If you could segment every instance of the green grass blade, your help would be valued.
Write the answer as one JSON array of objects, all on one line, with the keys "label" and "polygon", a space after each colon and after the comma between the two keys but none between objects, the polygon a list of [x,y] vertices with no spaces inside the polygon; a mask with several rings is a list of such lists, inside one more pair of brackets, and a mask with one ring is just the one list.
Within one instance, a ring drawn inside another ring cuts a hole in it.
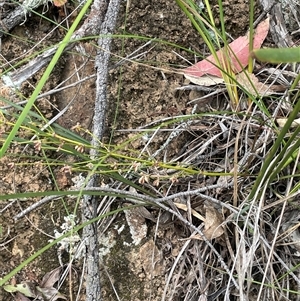
[{"label": "green grass blade", "polygon": [[[250,54],[253,49],[254,33],[254,29],[253,25],[254,21],[254,0],[251,0],[250,2],[249,25],[249,29],[250,27],[249,34],[249,52]],[[253,71],[253,59],[250,55],[249,57],[248,70],[249,73],[252,73]]]},{"label": "green grass blade", "polygon": [[[261,185],[262,187],[262,182],[266,182],[269,181],[270,174],[274,171],[273,170],[270,166],[279,148],[280,148],[285,137],[288,132],[289,131],[294,120],[297,116],[300,110],[300,101],[299,99],[295,106],[283,128],[281,130],[274,144],[270,150],[262,167],[253,186],[251,191],[249,195],[249,200],[251,201],[258,190]],[[274,173],[273,176],[274,178]]]},{"label": "green grass blade", "polygon": [[260,61],[264,62],[277,63],[287,63],[300,62],[300,47],[295,47],[293,48],[282,48],[270,49],[272,48],[266,49],[258,49],[253,51],[253,53],[254,57]]}]

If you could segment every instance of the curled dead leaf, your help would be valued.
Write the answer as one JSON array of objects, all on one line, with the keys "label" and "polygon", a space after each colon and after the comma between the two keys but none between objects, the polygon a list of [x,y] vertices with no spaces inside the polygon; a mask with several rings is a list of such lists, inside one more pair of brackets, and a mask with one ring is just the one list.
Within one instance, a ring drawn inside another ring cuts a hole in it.
[{"label": "curled dead leaf", "polygon": [[[222,216],[215,208],[211,206],[207,206],[206,209],[206,214],[204,223],[205,225],[203,233],[208,240],[211,240],[219,237],[223,235],[224,234],[224,230],[222,225],[223,221],[223,217]],[[195,239],[202,240],[201,236],[197,234],[197,235],[192,236],[189,238]]]},{"label": "curled dead leaf", "polygon": [[206,75],[199,77],[192,76],[187,74],[185,74],[185,78],[189,80],[192,83],[201,86],[210,86],[224,83],[224,79],[223,78],[210,75]]},{"label": "curled dead leaf", "polygon": [[57,268],[45,274],[40,284],[40,287],[44,288],[49,287],[53,287],[54,284],[59,280],[62,268],[60,267]]},{"label": "curled dead leaf", "polygon": [[210,206],[206,208],[205,228],[204,233],[206,237],[206,238],[210,240],[221,236],[224,232],[222,225],[223,221],[223,218],[221,214],[214,207]]},{"label": "curled dead leaf", "polygon": [[263,96],[267,96],[275,93],[276,92],[272,90],[272,87],[263,83],[259,82],[258,78],[253,74],[249,73],[245,71],[240,73],[237,76],[237,82],[247,91],[251,94],[254,95]]},{"label": "curled dead leaf", "polygon": [[[222,225],[223,221],[223,218],[221,214],[214,207],[210,206],[206,206],[206,214],[205,218],[195,210],[191,208],[191,212],[193,216],[204,222],[205,228],[203,232],[206,237],[206,238],[210,240],[221,236],[224,232]],[[182,210],[187,211],[188,209],[186,205],[181,203],[174,203],[174,205],[178,208]],[[201,236],[200,235],[197,235],[190,237],[191,238],[202,240]]]}]

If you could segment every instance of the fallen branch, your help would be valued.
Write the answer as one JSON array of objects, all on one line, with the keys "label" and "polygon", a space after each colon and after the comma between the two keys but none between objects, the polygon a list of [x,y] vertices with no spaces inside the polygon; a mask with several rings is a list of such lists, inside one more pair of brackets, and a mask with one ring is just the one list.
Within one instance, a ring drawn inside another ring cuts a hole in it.
[{"label": "fallen branch", "polygon": [[[103,135],[106,108],[107,106],[107,98],[106,91],[107,87],[108,65],[110,56],[111,36],[114,30],[120,5],[120,0],[110,0],[105,16],[104,20],[100,28],[100,36],[98,40],[99,49],[95,61],[95,65],[97,70],[96,89],[96,96],[94,110],[92,144],[90,155],[93,159],[98,156],[97,150],[102,139]],[[87,260],[86,299],[88,301],[96,301],[101,300],[100,274],[97,227],[97,223],[93,223],[83,228],[83,239],[86,243]],[[97,208],[98,202],[95,196],[91,196],[85,195],[82,206],[82,221],[84,222],[97,216]],[[90,178],[86,187],[87,188],[97,185],[97,175],[93,174]],[[96,0],[94,4],[97,7],[101,7],[105,1]]]},{"label": "fallen branch", "polygon": [[[216,207],[221,208],[227,208],[230,212],[235,213],[239,212],[232,206],[217,199],[210,197],[205,194],[201,194],[211,190],[221,188],[225,188],[225,185],[217,184],[202,187],[195,190],[190,190],[177,193],[169,196],[158,198],[149,197],[149,196],[130,191],[118,189],[103,187],[91,187],[82,190],[82,194],[89,192],[96,191],[94,192],[100,191],[104,194],[116,197],[122,195],[128,197],[134,204],[136,199],[138,204],[140,202],[157,204],[155,203],[163,203],[172,201],[177,198],[184,198],[196,195],[215,204]],[[60,195],[50,195],[52,196],[47,196],[36,202],[32,205],[28,207],[14,217],[15,221],[25,216],[34,210],[40,207],[46,203],[63,197]],[[226,185],[226,189],[227,188],[233,185],[231,184]],[[95,195],[99,195],[96,192]]]}]

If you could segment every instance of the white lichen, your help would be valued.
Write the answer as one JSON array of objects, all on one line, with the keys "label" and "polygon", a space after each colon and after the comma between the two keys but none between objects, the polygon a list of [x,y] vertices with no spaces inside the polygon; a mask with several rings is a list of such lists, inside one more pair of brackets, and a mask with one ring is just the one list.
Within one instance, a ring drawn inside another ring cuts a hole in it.
[{"label": "white lichen", "polygon": [[[63,266],[62,257],[63,252],[65,252],[69,253],[71,259],[75,258],[76,259],[81,257],[83,253],[78,250],[81,239],[77,232],[74,231],[70,236],[62,238],[57,244],[59,245],[57,252],[60,265]],[[54,232],[54,238],[57,239],[68,232],[72,231],[76,225],[76,215],[72,214],[69,215],[64,217],[65,222],[60,226],[60,227],[62,231],[60,233],[59,231],[55,229]],[[52,238],[49,242],[53,242]]]},{"label": "white lichen", "polygon": [[22,4],[22,6],[24,10],[24,14],[25,18],[23,23],[20,25],[23,25],[27,20],[27,14],[30,14],[32,10],[33,10],[43,5],[45,8],[46,6],[46,10],[43,10],[43,13],[47,12],[49,7],[48,6],[49,0],[24,0]]}]

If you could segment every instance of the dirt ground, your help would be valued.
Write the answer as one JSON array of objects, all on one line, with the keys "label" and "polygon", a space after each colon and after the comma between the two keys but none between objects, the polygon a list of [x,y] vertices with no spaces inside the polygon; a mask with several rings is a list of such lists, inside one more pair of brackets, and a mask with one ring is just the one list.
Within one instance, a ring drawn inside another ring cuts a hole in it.
[{"label": "dirt ground", "polygon": [[[145,53],[138,59],[138,63],[129,62],[117,67],[115,65],[119,58],[127,56],[146,43],[143,39],[129,38],[113,40],[111,68],[109,74],[109,87],[108,91],[109,107],[106,123],[105,141],[120,144],[137,133],[133,129],[144,127],[155,121],[174,116],[188,114],[192,111],[193,105],[188,103],[196,96],[190,92],[183,92],[175,89],[184,85],[185,78],[177,70],[197,60],[187,49],[193,49],[205,55],[208,51],[187,18],[173,1],[167,0],[156,1],[140,0],[131,0],[127,16],[125,15],[126,3],[122,3],[115,34],[128,34],[147,37],[168,42],[164,43],[153,41],[139,52]],[[162,223],[156,221],[161,212],[152,208],[150,210],[154,220],[142,218],[138,220],[138,215],[132,217],[137,223],[137,227],[130,224],[130,214],[118,214],[103,234],[99,229],[99,242],[101,247],[102,285],[103,300],[117,300],[116,293],[121,300],[150,301],[162,300],[162,296],[166,294],[168,300],[198,300],[199,293],[192,289],[195,285],[193,273],[199,274],[201,269],[190,272],[198,264],[197,253],[204,245],[200,240],[194,240],[189,246],[189,258],[182,258],[179,262],[173,278],[168,280],[169,272],[185,244],[187,235],[185,227],[178,221]],[[55,230],[60,231],[65,217],[74,209],[74,200],[65,198],[66,203],[55,201],[43,206],[17,221],[13,217],[35,201],[13,201],[0,203],[0,249],[0,277],[4,276],[53,238]],[[0,170],[0,195],[17,192],[54,190],[56,184],[59,189],[66,189],[73,185],[72,176],[66,176],[60,167],[55,167],[50,171],[34,156],[35,150],[18,145],[12,147],[11,153],[32,155],[32,159],[11,156],[1,159]],[[85,129],[91,130],[95,93],[95,78],[89,79],[81,84],[45,97],[37,102],[37,107],[48,119],[55,115],[74,99],[69,109],[57,122],[63,127],[71,129],[79,123]],[[64,33],[57,28],[49,35],[54,25],[38,16],[32,15],[23,25],[17,27],[8,35],[2,38],[0,68],[3,72],[14,62],[24,55],[29,55],[33,44],[38,46],[35,50],[40,50],[61,40]],[[95,47],[92,42],[80,43],[81,48],[64,55],[48,81],[42,92],[46,92],[53,89],[60,83],[66,79],[65,85],[76,83],[78,79],[95,74],[94,63]],[[45,274],[59,266],[57,248],[51,248],[21,270],[14,281],[18,283],[25,281],[40,283]],[[236,0],[224,3],[226,27],[230,35],[235,38],[246,33],[248,26],[248,0]],[[168,160],[179,154],[187,142],[194,139],[195,132],[189,132],[175,139],[165,155]],[[71,285],[74,300],[80,281],[83,259],[74,261],[74,273]],[[20,87],[23,97],[29,97],[42,74],[40,72]],[[155,152],[169,136],[168,131],[156,136],[149,146],[149,153]],[[50,19],[56,19],[72,10],[72,4],[68,4],[65,12],[51,6],[45,15]],[[129,146],[138,151],[145,147],[141,140],[136,140]],[[0,288],[0,299],[9,301],[15,299]],[[133,226],[143,230],[139,238],[134,237],[130,231]],[[1,90],[2,95],[16,101],[17,97],[10,92]],[[69,296],[70,283],[64,285],[61,290],[64,295]],[[224,97],[220,96],[216,105],[225,109]],[[84,288],[82,288],[77,300],[84,300]],[[193,186],[201,185],[201,179],[195,179]],[[220,248],[225,242],[218,241],[215,247]],[[64,254],[63,261],[68,260],[68,255]],[[186,49],[179,48],[171,45],[180,45]],[[218,12],[216,3],[213,12]],[[260,10],[258,6],[256,13],[257,18]],[[170,290],[164,292],[166,284]],[[62,160],[75,160],[67,157]],[[84,48],[86,56],[81,55]],[[138,243],[134,244],[136,238]]]}]

